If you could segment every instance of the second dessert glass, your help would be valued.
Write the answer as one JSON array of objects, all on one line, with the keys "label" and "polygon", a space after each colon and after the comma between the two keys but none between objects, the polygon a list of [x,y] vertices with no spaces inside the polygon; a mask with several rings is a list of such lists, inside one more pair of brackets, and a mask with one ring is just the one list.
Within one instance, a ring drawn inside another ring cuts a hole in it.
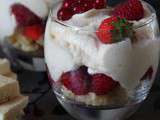
[{"label": "second dessert glass", "polygon": [[[45,29],[46,21],[48,15],[49,9],[46,2],[43,0],[38,0],[38,4],[36,0],[27,0],[25,1],[17,1],[3,3],[5,7],[5,8],[2,9],[4,13],[4,18],[8,21],[9,27],[7,26],[2,26],[2,35],[4,36],[1,42],[1,45],[4,52],[11,62],[15,69],[19,70],[23,69],[33,71],[42,72],[46,71],[45,63],[44,62],[43,43],[44,37],[43,39]],[[3,20],[2,23],[5,23],[5,20]],[[9,33],[5,32],[8,30]]]}]

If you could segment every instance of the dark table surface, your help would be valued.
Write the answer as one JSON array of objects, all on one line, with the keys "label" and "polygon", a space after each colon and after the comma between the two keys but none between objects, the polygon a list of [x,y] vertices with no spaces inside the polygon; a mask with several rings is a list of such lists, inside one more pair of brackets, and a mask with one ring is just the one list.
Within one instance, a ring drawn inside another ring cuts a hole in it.
[{"label": "dark table surface", "polygon": [[[47,81],[47,75],[44,73],[39,73],[26,71],[22,71],[18,73],[19,77],[19,80],[21,88],[21,92],[24,94],[29,96],[30,100],[30,101],[26,109],[25,110],[26,114],[23,118],[23,120],[74,120],[61,106],[57,101]],[[155,82],[150,93],[150,94],[136,113],[127,120],[160,120],[160,78],[159,74],[158,74]],[[160,71],[157,72],[160,73]]]}]

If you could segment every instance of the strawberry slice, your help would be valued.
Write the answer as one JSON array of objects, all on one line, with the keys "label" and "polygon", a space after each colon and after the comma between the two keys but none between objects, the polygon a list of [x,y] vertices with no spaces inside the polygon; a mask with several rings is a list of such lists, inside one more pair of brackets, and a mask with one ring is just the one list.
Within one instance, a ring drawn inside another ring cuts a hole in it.
[{"label": "strawberry slice", "polygon": [[28,26],[24,27],[23,30],[23,35],[32,40],[35,41],[39,40],[41,36],[42,36],[44,32],[44,28],[43,25],[37,24],[36,25]]},{"label": "strawberry slice", "polygon": [[101,24],[96,32],[96,34],[100,41],[105,44],[109,44],[122,41],[123,40],[125,39],[123,38],[130,37],[128,38],[133,38],[134,32],[132,26],[132,24],[130,23],[125,19],[114,16],[108,18],[104,20],[103,20]]},{"label": "strawberry slice", "polygon": [[42,19],[40,18],[31,11],[26,7],[22,5],[17,3],[17,4],[12,5],[11,7],[11,11],[15,16],[17,22],[19,26],[26,26],[35,24],[39,24],[42,23]]},{"label": "strawberry slice", "polygon": [[110,77],[103,74],[94,74],[92,77],[92,88],[91,86],[92,92],[93,92],[97,94],[98,95],[104,95],[113,90],[119,83],[115,81]]},{"label": "strawberry slice", "polygon": [[88,93],[89,92],[90,84],[91,80],[89,75],[86,70],[86,67],[81,67],[78,69],[73,71],[67,72],[63,74],[62,75],[60,79],[61,83],[68,89],[72,91],[74,94],[79,95],[84,95]]},{"label": "strawberry slice", "polygon": [[117,6],[113,12],[113,15],[118,16],[122,18],[126,18],[128,20],[141,20],[139,19],[143,18],[144,14],[144,9],[142,4],[140,0],[127,0],[127,1],[122,3]]}]

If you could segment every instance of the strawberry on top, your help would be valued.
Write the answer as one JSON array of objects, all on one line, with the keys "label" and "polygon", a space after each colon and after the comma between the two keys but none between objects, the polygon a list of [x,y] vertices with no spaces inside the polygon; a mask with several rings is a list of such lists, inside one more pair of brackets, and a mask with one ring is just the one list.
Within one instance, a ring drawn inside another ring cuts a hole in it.
[{"label": "strawberry on top", "polygon": [[68,20],[75,14],[83,13],[89,10],[94,8],[97,9],[102,9],[106,7],[106,0],[64,0],[62,5],[58,12],[57,11],[57,15],[58,19],[63,21]]},{"label": "strawberry on top", "polygon": [[128,0],[122,3],[117,6],[116,7],[113,12],[113,15],[118,16],[122,18],[126,18],[128,20],[139,20],[143,18],[144,14],[144,9],[142,4],[140,0]]},{"label": "strawberry on top", "polygon": [[124,38],[128,37],[133,38],[134,34],[133,28],[131,23],[129,23],[126,19],[114,16],[108,18],[103,21],[102,22],[97,31],[96,30],[96,34],[99,39],[102,43],[109,44],[122,41],[123,39],[124,41]]}]

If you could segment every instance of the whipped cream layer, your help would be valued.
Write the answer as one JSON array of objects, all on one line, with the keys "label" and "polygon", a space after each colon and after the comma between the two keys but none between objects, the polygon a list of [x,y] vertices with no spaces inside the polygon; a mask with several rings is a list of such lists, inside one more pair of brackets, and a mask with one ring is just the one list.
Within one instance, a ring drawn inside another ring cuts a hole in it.
[{"label": "whipped cream layer", "polygon": [[[129,90],[134,89],[139,84],[140,80],[147,70],[148,68],[152,66],[154,70],[155,75],[158,64],[159,46],[159,41],[155,37],[156,21],[153,21],[143,27],[139,27],[136,31],[136,35],[139,41],[133,44],[129,38],[125,38],[124,41],[112,44],[104,44],[100,42],[95,33],[95,32],[100,24],[104,19],[109,17],[109,11],[106,9],[102,10],[91,10],[82,14],[78,14],[73,16],[70,20],[63,22],[63,23],[71,26],[67,27],[58,23],[53,20],[53,21],[49,18],[46,29],[45,38],[45,56],[47,65],[53,79],[57,81],[61,75],[65,72],[75,69],[80,66],[84,65],[88,67],[88,72],[91,74],[99,73],[103,73],[111,77],[120,83],[122,87]],[[144,18],[139,21],[134,22],[136,26],[143,23],[143,22],[147,22],[150,18],[155,17],[155,13],[153,15],[144,3],[145,9],[145,14]]]},{"label": "whipped cream layer", "polygon": [[19,3],[23,5],[29,9],[38,16],[43,19],[45,19],[47,17],[49,10],[49,9],[46,2],[43,0],[1,0],[0,9],[0,19],[1,17],[0,24],[0,40],[2,40],[7,36],[9,36],[13,34],[15,29],[17,26],[17,24],[14,14],[11,13],[11,6],[14,4]]}]

